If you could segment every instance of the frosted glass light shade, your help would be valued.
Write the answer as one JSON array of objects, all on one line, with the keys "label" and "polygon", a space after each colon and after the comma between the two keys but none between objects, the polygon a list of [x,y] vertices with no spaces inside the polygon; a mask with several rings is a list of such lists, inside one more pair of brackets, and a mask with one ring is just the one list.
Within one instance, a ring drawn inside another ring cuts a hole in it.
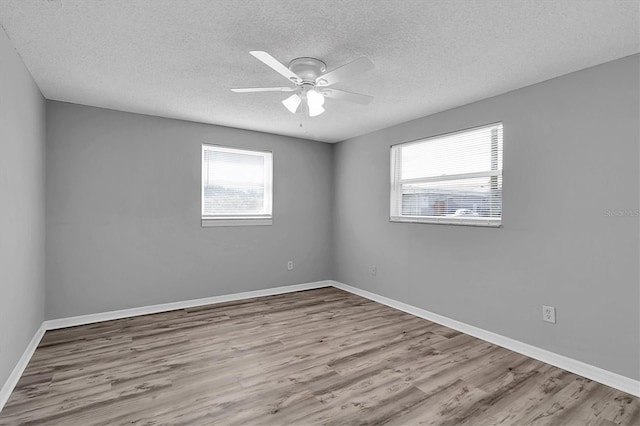
[{"label": "frosted glass light shade", "polygon": [[293,95],[282,101],[283,105],[293,114],[295,114],[298,108],[302,101],[299,95],[295,94],[293,94]]},{"label": "frosted glass light shade", "polygon": [[307,103],[309,111],[309,116],[312,117],[322,114],[325,110],[322,106],[324,104],[325,100],[323,95],[317,91],[312,89],[307,92]]}]

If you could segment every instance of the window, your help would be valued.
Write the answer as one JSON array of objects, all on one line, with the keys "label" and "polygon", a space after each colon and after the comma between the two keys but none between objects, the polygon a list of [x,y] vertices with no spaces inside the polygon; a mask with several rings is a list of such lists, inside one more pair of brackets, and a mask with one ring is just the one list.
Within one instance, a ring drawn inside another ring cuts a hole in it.
[{"label": "window", "polygon": [[272,152],[253,151],[212,145],[203,145],[202,150],[202,226],[272,225]]},{"label": "window", "polygon": [[489,226],[500,226],[502,214],[502,167],[503,127],[501,123],[485,126],[392,146],[391,151],[391,198],[390,221]]}]

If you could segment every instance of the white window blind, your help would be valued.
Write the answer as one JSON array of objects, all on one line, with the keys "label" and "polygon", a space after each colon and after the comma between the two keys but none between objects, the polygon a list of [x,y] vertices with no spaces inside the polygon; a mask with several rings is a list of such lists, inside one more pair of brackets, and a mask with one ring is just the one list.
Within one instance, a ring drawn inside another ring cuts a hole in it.
[{"label": "white window blind", "polygon": [[391,151],[391,192],[390,221],[460,224],[465,225],[496,226],[501,225],[502,209],[503,127],[501,122],[485,126],[392,146]]},{"label": "white window blind", "polygon": [[259,224],[271,224],[272,212],[272,152],[255,151],[212,145],[202,145],[202,212],[203,226],[225,226]]}]

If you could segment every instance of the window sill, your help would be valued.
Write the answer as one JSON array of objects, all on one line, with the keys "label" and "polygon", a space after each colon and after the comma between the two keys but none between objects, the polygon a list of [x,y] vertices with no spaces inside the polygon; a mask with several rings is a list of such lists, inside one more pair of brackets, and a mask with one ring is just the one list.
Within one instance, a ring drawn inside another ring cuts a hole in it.
[{"label": "window sill", "polygon": [[222,227],[245,226],[268,226],[272,225],[272,218],[265,218],[262,217],[258,218],[202,218],[201,225],[203,227]]},{"label": "window sill", "polygon": [[409,223],[437,224],[471,226],[488,227],[501,227],[501,219],[476,218],[448,217],[390,217],[390,222]]}]

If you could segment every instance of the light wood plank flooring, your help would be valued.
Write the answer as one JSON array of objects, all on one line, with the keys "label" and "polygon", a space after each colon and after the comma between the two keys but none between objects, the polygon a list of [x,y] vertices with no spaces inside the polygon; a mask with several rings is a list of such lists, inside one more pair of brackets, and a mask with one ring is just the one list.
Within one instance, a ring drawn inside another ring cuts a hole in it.
[{"label": "light wood plank flooring", "polygon": [[334,288],[326,288],[130,318],[47,332],[0,416],[0,424],[89,425],[211,425],[344,425],[348,424],[529,425],[640,425],[640,403],[638,398],[455,331]]}]

